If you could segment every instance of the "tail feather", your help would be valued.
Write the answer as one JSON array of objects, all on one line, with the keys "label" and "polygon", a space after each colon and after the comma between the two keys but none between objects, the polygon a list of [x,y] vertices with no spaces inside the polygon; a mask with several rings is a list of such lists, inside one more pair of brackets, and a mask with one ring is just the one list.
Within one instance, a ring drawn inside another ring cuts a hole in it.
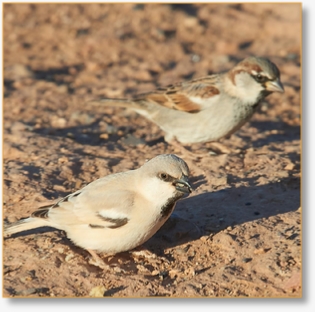
[{"label": "tail feather", "polygon": [[98,100],[93,100],[89,101],[90,104],[95,105],[100,105],[120,107],[129,108],[141,108],[141,104],[136,101],[131,100],[127,99],[120,99],[106,98],[102,98]]},{"label": "tail feather", "polygon": [[44,219],[34,218],[30,217],[30,218],[23,219],[13,223],[9,224],[4,224],[4,233],[5,237],[24,231],[46,226],[49,226],[49,223]]}]

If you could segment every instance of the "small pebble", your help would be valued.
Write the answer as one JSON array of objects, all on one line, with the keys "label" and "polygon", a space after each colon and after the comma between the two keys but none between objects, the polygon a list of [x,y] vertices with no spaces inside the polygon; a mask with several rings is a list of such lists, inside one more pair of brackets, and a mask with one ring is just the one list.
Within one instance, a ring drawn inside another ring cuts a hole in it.
[{"label": "small pebble", "polygon": [[293,170],[295,167],[296,166],[292,163],[289,164],[283,169],[288,170]]},{"label": "small pebble", "polygon": [[99,135],[100,139],[105,139],[105,140],[109,138],[109,135],[106,133],[101,134],[100,137]]},{"label": "small pebble", "polygon": [[205,236],[200,237],[200,241],[205,242],[209,239],[209,236],[205,235]]},{"label": "small pebble", "polygon": [[140,144],[145,144],[145,141],[140,138],[138,138],[130,134],[129,133],[126,137],[121,140],[123,144],[125,144],[131,146],[136,146]]},{"label": "small pebble", "polygon": [[65,261],[68,262],[69,262],[74,258],[74,254],[71,253],[69,254],[65,257]]},{"label": "small pebble", "polygon": [[168,274],[171,279],[175,278],[179,273],[180,271],[176,269],[171,269],[173,270],[170,270]]},{"label": "small pebble", "polygon": [[64,156],[62,157],[61,157],[58,159],[58,163],[64,163],[68,162],[68,158]]},{"label": "small pebble", "polygon": [[199,55],[195,54],[194,53],[191,57],[191,61],[194,63],[196,63],[200,61],[201,59],[201,57]]},{"label": "small pebble", "polygon": [[245,263],[249,263],[248,262],[252,261],[252,258],[244,258],[241,260]]},{"label": "small pebble", "polygon": [[104,297],[104,294],[107,290],[105,286],[101,285],[102,286],[97,286],[91,289],[91,290],[89,294],[90,297]]},{"label": "small pebble", "polygon": [[254,252],[255,255],[260,254],[262,254],[266,253],[265,249],[263,248],[259,248],[260,249],[256,249]]},{"label": "small pebble", "polygon": [[195,271],[193,267],[189,267],[191,268],[187,268],[184,272],[186,275],[195,276]]}]

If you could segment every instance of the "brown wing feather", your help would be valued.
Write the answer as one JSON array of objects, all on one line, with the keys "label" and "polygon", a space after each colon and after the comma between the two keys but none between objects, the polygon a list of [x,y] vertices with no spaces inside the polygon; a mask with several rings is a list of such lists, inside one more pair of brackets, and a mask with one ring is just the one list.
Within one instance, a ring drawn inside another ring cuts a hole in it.
[{"label": "brown wing feather", "polygon": [[200,111],[200,106],[190,100],[189,99],[186,95],[179,93],[169,94],[165,93],[161,94],[155,93],[153,93],[146,96],[146,100],[149,100],[157,103],[162,106],[173,109],[178,110],[189,112],[196,112]]},{"label": "brown wing feather", "polygon": [[212,76],[206,77],[181,83],[163,88],[160,88],[153,92],[140,95],[135,99],[136,101],[147,100],[154,102],[162,106],[172,109],[179,110],[191,113],[195,113],[200,111],[202,109],[201,106],[193,101],[192,97],[198,97],[201,99],[206,99],[214,96],[220,93],[219,89],[214,86],[219,76],[214,75]]}]

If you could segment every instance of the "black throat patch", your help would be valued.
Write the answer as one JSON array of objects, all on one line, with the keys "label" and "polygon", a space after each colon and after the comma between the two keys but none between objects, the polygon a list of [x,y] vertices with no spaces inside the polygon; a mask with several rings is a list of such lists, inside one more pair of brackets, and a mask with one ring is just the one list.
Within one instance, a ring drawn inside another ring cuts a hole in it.
[{"label": "black throat patch", "polygon": [[178,193],[173,196],[173,197],[168,199],[166,203],[162,206],[161,211],[161,218],[167,218],[171,213],[178,199],[180,199],[183,195],[183,194],[178,192]]}]

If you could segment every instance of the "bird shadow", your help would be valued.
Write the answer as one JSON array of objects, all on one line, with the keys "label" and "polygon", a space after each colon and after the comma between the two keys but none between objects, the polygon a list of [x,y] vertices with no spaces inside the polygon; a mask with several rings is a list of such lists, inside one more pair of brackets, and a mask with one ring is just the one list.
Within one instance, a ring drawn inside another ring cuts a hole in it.
[{"label": "bird shadow", "polygon": [[[37,70],[33,69],[29,66],[25,66],[30,73],[30,76],[34,79],[42,81],[46,81],[51,82],[57,85],[65,85],[69,94],[71,94],[75,91],[72,85],[72,81],[77,74],[81,72],[84,68],[84,63],[79,63],[69,66],[62,66],[55,68],[50,68],[43,70]],[[16,90],[14,86],[14,80],[9,79],[5,79],[4,82],[5,90],[4,95],[4,99],[10,96],[12,92]],[[74,71],[76,74],[70,73]],[[70,77],[70,82],[69,80]]]},{"label": "bird shadow", "polygon": [[[38,184],[41,178],[41,173],[45,173],[51,184],[57,186],[63,186],[65,181],[64,179],[60,177],[61,170],[59,168],[55,169],[48,170],[40,166],[36,166],[31,164],[25,164],[25,162],[19,161],[15,161],[16,166],[19,167],[20,173],[28,178],[30,184],[34,184],[34,185]],[[68,193],[59,189],[58,191],[52,188],[47,188],[42,188],[42,195],[49,200],[53,200],[59,197],[63,197],[69,194]],[[3,179],[4,184],[10,187],[12,181],[9,174],[8,177]],[[74,169],[81,163],[77,162],[78,163],[72,165],[71,170],[72,168],[75,173]]]},{"label": "bird shadow", "polygon": [[286,142],[290,142],[301,139],[301,135],[300,133],[301,129],[300,126],[290,125],[282,121],[251,121],[250,126],[257,128],[259,132],[265,132],[274,130],[278,131],[274,133],[272,132],[267,134],[263,137],[255,140],[251,134],[246,134],[245,131],[240,131],[235,134],[240,137],[241,137],[246,144],[243,148],[245,150],[251,147],[258,148],[265,146],[269,146],[270,148],[270,143]]},{"label": "bird shadow", "polygon": [[[249,178],[245,179],[249,186],[234,187],[212,192],[203,193],[198,195],[189,197],[179,201],[174,212],[158,232],[142,246],[157,254],[163,254],[165,249],[172,248],[198,239],[202,236],[211,233],[217,233],[225,229],[230,226],[234,227],[241,224],[258,220],[297,210],[300,206],[300,179],[295,177],[289,177],[264,185],[257,185],[257,178]],[[231,175],[228,179],[236,181],[240,178]]]},{"label": "bird shadow", "polygon": [[[134,147],[140,144],[145,144],[151,147],[161,143],[166,143],[163,136],[152,139],[141,136],[141,138],[133,134],[138,130],[131,126],[126,127],[124,126],[120,126],[108,125],[108,130],[102,130],[98,124],[104,119],[103,117],[110,115],[103,114],[101,118],[95,119],[92,123],[79,126],[67,127],[62,128],[50,127],[33,128],[33,125],[20,121],[21,123],[25,124],[30,128],[32,132],[44,137],[49,137],[49,139],[57,141],[60,143],[60,138],[65,141],[71,140],[83,146],[105,146],[109,153],[116,152],[126,153],[126,148]],[[103,134],[108,136],[104,138]]]},{"label": "bird shadow", "polygon": [[[59,140],[59,137],[63,138],[67,138],[72,140],[80,144],[85,145],[98,146],[105,142],[115,142],[117,145],[117,141],[122,137],[116,133],[120,130],[127,134],[131,133],[132,129],[124,129],[124,127],[110,127],[114,129],[108,132],[108,139],[102,139],[100,135],[105,132],[100,130],[99,123],[104,118],[96,118],[92,123],[84,125],[78,126],[60,128],[50,127],[43,127],[34,129],[31,131],[45,137],[49,136],[52,140],[55,138]],[[117,149],[116,145],[112,147],[108,146],[109,150],[113,149]],[[124,150],[120,144],[118,147],[123,150]],[[28,124],[29,127],[33,125]]]}]

